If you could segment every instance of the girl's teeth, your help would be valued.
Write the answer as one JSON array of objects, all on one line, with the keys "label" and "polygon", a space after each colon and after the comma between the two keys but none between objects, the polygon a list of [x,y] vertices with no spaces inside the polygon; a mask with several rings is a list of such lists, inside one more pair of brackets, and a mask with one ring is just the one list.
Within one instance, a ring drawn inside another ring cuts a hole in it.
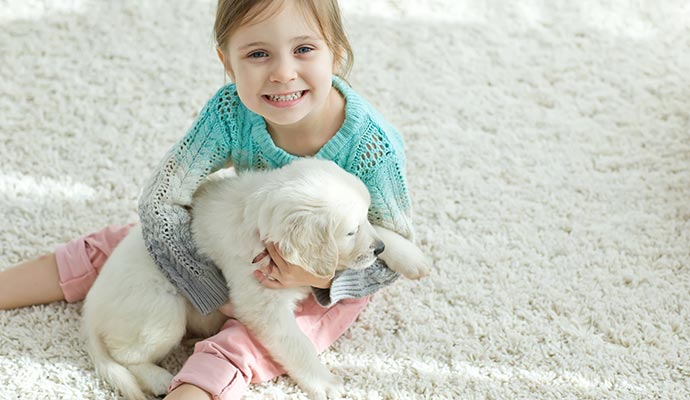
[{"label": "girl's teeth", "polygon": [[295,100],[299,98],[303,95],[303,91],[298,91],[300,92],[295,92],[291,94],[282,96],[270,95],[266,96],[272,101],[281,102],[286,101],[290,101]]}]

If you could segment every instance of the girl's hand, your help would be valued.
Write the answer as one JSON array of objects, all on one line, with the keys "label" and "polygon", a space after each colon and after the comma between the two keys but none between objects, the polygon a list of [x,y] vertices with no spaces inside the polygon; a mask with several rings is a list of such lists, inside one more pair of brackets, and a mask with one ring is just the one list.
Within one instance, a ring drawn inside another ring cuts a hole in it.
[{"label": "girl's hand", "polygon": [[[330,279],[317,277],[307,272],[301,267],[291,264],[284,260],[277,247],[274,243],[270,242],[266,244],[266,250],[254,258],[253,264],[266,264],[253,272],[255,277],[266,288],[274,289],[289,288],[303,286],[309,286],[326,289],[330,287],[331,283]],[[260,262],[269,256],[268,262]]]}]

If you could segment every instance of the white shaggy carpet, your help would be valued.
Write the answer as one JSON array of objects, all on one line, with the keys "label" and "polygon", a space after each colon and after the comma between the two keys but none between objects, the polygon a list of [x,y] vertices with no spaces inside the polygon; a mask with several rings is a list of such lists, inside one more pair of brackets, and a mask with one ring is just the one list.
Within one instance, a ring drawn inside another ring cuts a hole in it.
[{"label": "white shaggy carpet", "polygon": [[[380,292],[352,329],[321,357],[326,364],[345,378],[350,399],[686,398],[690,397],[690,8],[684,0],[599,1],[341,0],[357,59],[350,82],[404,133],[409,157],[409,177],[419,241],[435,262],[434,275],[421,282],[400,281]],[[136,221],[135,204],[142,183],[167,148],[184,134],[199,109],[223,82],[223,74],[213,50],[211,31],[214,1],[0,0],[0,268],[53,249],[56,245],[108,224]],[[55,304],[0,313],[0,399],[115,399],[118,395],[94,374],[78,332],[80,305]],[[247,399],[304,397],[288,378],[252,387]],[[164,362],[177,370],[190,350],[182,347]]]}]

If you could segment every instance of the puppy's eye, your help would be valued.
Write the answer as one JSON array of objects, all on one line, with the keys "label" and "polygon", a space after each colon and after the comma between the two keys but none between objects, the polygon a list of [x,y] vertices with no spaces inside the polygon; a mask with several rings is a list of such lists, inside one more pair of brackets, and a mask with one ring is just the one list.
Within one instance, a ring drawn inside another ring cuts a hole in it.
[{"label": "puppy's eye", "polygon": [[347,236],[354,236],[359,230],[359,226],[353,231],[348,233]]}]

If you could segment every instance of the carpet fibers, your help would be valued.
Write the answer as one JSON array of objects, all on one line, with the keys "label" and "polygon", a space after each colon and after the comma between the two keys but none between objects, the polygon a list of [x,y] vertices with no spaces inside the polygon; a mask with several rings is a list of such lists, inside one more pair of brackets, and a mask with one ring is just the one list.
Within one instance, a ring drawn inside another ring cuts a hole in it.
[{"label": "carpet fibers", "polygon": [[[434,262],[433,275],[419,282],[401,280],[379,292],[357,322],[321,359],[345,380],[349,399],[690,398],[690,31],[690,7],[686,1],[621,1],[342,0],[343,14],[357,59],[349,82],[403,133],[408,151],[408,174],[418,241]],[[181,138],[206,100],[225,82],[211,34],[215,3],[211,0],[0,0],[0,270],[108,224],[137,221],[136,203],[141,186],[167,148]],[[0,312],[0,399],[117,399],[117,393],[95,375],[79,333],[80,305],[61,303]],[[247,399],[305,397],[289,378],[284,377],[250,388]],[[182,345],[163,362],[170,370],[178,370],[191,349]]]}]

